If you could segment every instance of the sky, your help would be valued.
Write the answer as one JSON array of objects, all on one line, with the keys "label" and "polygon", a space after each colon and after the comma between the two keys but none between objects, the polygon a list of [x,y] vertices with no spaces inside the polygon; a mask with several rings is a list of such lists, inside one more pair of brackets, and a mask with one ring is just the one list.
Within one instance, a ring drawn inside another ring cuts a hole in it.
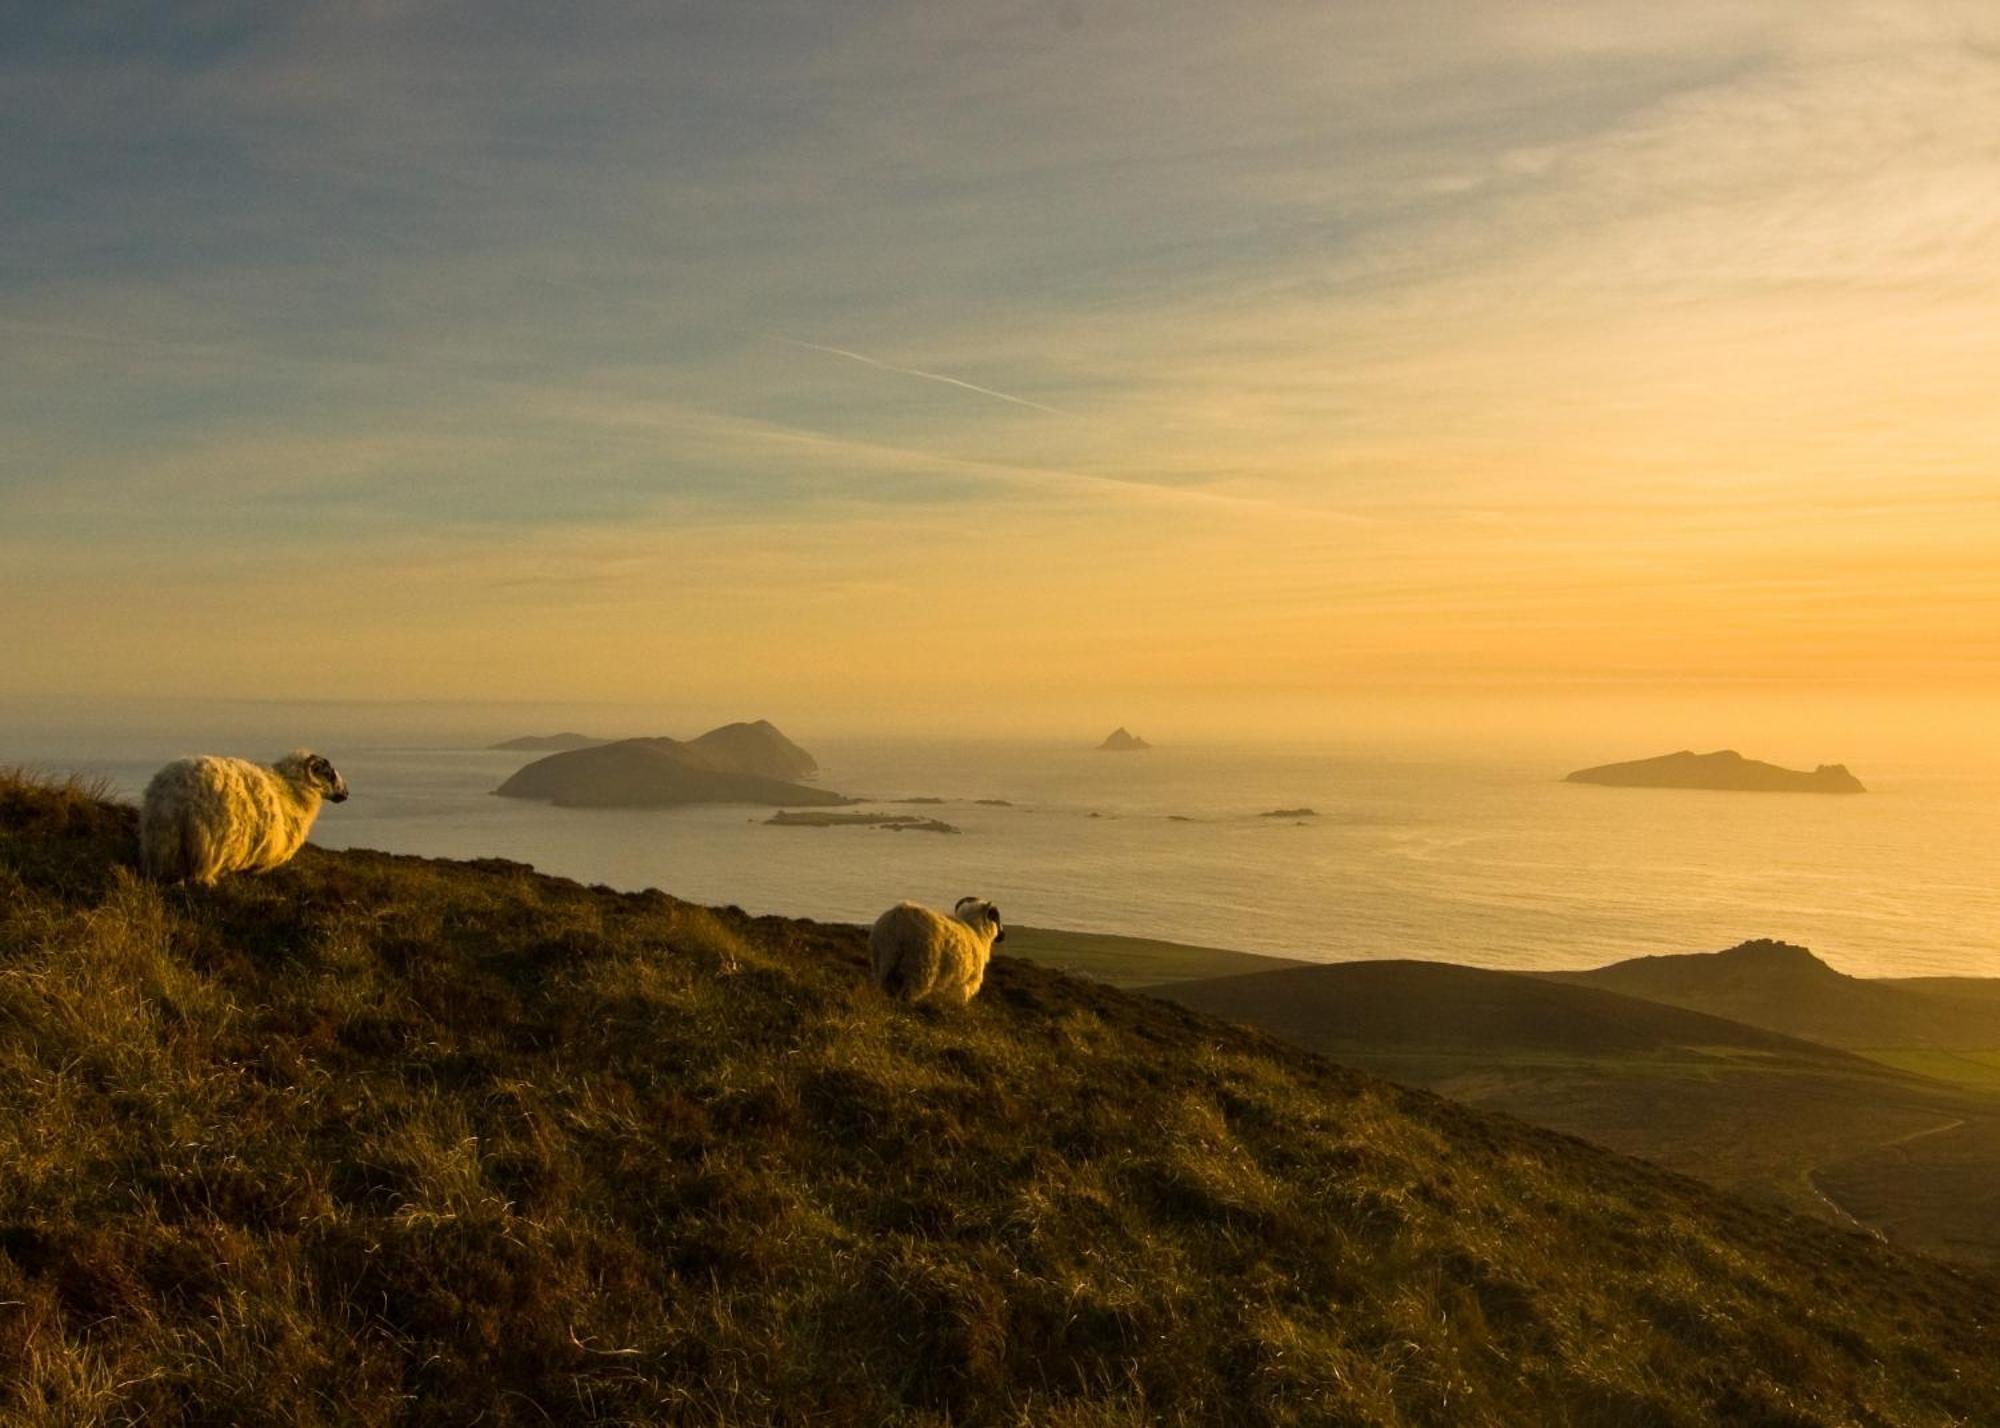
[{"label": "sky", "polygon": [[1990,4],[1412,0],[709,4],[0,4],[0,697],[594,701],[823,725],[995,728],[1313,718],[1326,707],[1426,690],[1530,697],[1560,690],[1995,691],[2000,677],[2000,14]]}]

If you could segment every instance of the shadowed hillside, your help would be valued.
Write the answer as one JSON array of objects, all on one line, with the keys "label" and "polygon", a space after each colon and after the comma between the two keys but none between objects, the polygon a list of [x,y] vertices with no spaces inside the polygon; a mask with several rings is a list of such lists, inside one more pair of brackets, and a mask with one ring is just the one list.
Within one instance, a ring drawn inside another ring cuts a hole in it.
[{"label": "shadowed hillside", "polygon": [[1553,978],[1698,1010],[1831,1045],[1857,1049],[1891,1048],[1966,1049],[2000,1048],[2000,993],[1972,978],[1877,980],[1851,977],[1834,970],[1803,947],[1759,939],[1716,953],[1640,957],[1585,972],[1545,974]]},{"label": "shadowed hillside", "polygon": [[501,862],[452,863],[309,848],[291,868],[208,892],[154,889],[131,876],[131,814],[88,795],[10,782],[0,798],[0,1410],[16,1422],[1108,1424],[1924,1424],[1990,1421],[2000,1412],[2000,1285],[1561,1138],[1390,1085],[1186,1011],[1003,958],[966,1014],[913,1013],[887,1004],[865,983],[862,933],[583,887]]},{"label": "shadowed hillside", "polygon": [[1545,977],[1426,962],[1386,961],[1322,965],[1164,986],[1156,994],[1263,1030],[1389,1077],[1507,1113],[1840,1223],[1869,1225],[1907,1245],[1987,1264],[2000,1258],[2000,1099],[1987,1090],[1892,1068],[1881,1061],[1691,1010]]},{"label": "shadowed hillside", "polygon": [[1758,1053],[1849,1070],[1870,1068],[1861,1058],[1725,1019],[1620,994],[1448,963],[1392,959],[1305,966],[1191,982],[1160,993],[1193,1007],[1331,1049],[1396,1047],[1411,1052],[1538,1052],[1583,1057],[1648,1053],[1700,1047]]}]

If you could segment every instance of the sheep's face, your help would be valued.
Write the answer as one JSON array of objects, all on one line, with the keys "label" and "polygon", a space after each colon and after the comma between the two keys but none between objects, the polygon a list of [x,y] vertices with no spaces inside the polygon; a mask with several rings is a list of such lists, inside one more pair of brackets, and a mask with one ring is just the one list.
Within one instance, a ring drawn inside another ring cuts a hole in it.
[{"label": "sheep's face", "polygon": [[991,931],[993,942],[997,943],[1005,941],[1005,931],[998,907],[982,898],[967,897],[959,900],[954,909],[954,915],[968,926],[981,931]]},{"label": "sheep's face", "polygon": [[338,803],[348,800],[349,792],[344,780],[329,760],[322,756],[305,751],[298,751],[279,764],[279,769],[296,782],[314,790],[329,802]]}]

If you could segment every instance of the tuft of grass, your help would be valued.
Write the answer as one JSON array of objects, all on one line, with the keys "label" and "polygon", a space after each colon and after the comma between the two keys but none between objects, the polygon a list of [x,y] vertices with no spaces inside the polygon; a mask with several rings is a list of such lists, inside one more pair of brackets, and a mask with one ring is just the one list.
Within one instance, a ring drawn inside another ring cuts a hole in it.
[{"label": "tuft of grass", "polygon": [[1001,957],[982,996],[962,1014],[896,1007],[868,986],[863,932],[580,886],[499,861],[455,863],[308,848],[288,869],[208,890],[156,889],[130,871],[131,814],[79,789],[0,779],[0,1422],[921,1424],[1927,1424],[2000,1422],[2000,1285],[1589,1147],[1391,1085],[1187,1011]]}]

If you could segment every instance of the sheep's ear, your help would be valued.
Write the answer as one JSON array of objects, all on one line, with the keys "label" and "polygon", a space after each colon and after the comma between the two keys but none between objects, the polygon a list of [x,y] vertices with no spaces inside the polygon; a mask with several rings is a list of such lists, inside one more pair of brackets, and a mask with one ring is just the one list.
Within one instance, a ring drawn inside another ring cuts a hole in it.
[{"label": "sheep's ear", "polygon": [[990,919],[996,926],[1000,924],[1002,920],[1000,911],[996,905],[988,905],[988,912]]}]

